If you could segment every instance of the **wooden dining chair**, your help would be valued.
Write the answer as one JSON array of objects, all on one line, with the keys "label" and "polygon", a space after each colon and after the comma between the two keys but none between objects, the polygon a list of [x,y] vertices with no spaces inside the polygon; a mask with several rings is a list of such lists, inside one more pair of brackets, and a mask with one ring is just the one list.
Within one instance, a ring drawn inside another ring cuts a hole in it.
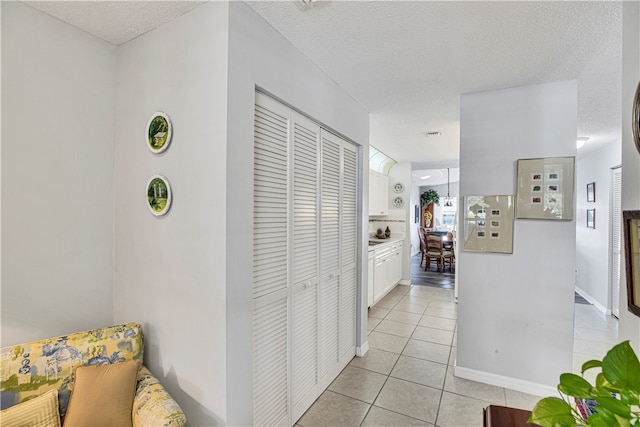
[{"label": "wooden dining chair", "polygon": [[442,272],[444,257],[444,251],[442,243],[442,237],[440,234],[430,233],[425,233],[426,251],[426,261],[425,271],[429,269],[431,264],[432,260],[436,261],[439,272]]},{"label": "wooden dining chair", "polygon": [[418,232],[420,244],[421,259],[420,266],[421,268],[424,262],[426,258],[427,249],[426,251],[425,231],[424,227],[422,227],[418,225]]}]

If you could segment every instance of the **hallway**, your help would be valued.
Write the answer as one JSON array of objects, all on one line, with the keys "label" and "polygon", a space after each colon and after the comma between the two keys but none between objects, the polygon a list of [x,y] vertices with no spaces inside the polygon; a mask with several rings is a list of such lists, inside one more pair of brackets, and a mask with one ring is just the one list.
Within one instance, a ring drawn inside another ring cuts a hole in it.
[{"label": "hallway", "polygon": [[456,333],[457,311],[452,289],[441,289],[430,286],[413,286],[399,285],[369,311],[369,350],[363,358],[355,357],[337,378],[298,422],[298,426],[438,426],[443,427],[482,426],[482,409],[490,404],[531,409],[540,398],[519,392],[453,377],[453,370],[456,354]]},{"label": "hallway", "polygon": [[[363,358],[355,357],[296,424],[303,427],[322,426],[426,426],[452,427],[482,426],[482,409],[491,404],[514,407],[530,410],[541,397],[454,377],[453,372],[456,354],[457,307],[453,295],[455,275],[449,272],[439,273],[432,269],[426,272],[419,265],[419,256],[412,259],[412,283],[421,283],[413,286],[399,285],[369,311],[369,350]],[[617,342],[617,320],[600,312],[593,305],[575,303],[574,371],[578,373],[583,361],[602,357],[611,346]]]}]

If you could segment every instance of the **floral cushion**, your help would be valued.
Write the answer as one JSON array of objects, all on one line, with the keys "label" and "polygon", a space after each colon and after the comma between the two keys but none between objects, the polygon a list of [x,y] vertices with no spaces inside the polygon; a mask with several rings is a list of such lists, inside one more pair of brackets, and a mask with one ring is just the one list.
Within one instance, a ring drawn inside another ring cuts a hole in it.
[{"label": "floral cushion", "polygon": [[0,348],[0,385],[1,407],[5,408],[42,394],[51,389],[58,389],[61,416],[65,414],[71,392],[74,368],[81,365],[101,365],[143,358],[143,342],[141,325],[133,323],[100,329],[91,330],[23,344]]},{"label": "floral cushion", "polygon": [[[100,365],[132,360],[143,360],[143,338],[141,325],[134,323],[86,331],[9,347],[0,348],[0,408],[7,408],[29,399],[43,394],[52,389],[58,390],[59,409],[61,416],[65,416],[73,384],[73,374],[75,367],[82,365]],[[180,427],[186,424],[185,413],[144,365],[138,372],[136,394],[133,405],[132,420],[134,426],[155,426]]]}]

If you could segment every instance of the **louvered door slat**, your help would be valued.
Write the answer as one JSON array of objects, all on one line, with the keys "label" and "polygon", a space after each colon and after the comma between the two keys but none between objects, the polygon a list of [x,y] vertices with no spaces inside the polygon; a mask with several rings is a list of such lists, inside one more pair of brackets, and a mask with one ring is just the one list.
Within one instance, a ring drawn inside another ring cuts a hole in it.
[{"label": "louvered door slat", "polygon": [[289,397],[288,336],[289,312],[288,303],[288,283],[289,279],[287,253],[289,172],[288,167],[288,152],[289,114],[287,109],[257,94],[254,121],[254,159],[253,290],[254,303],[253,318],[253,401],[254,425],[265,426],[288,424],[290,417]]},{"label": "louvered door slat", "polygon": [[293,279],[295,283],[317,277],[317,261],[318,257],[317,242],[318,225],[317,212],[317,202],[318,184],[317,175],[318,143],[319,126],[306,122],[302,117],[296,117],[293,128],[294,132],[293,139],[294,154],[293,161],[293,208],[294,212],[293,225]]},{"label": "louvered door slat", "polygon": [[340,213],[340,145],[323,135],[322,140],[321,195],[321,209],[322,213],[321,220],[321,274],[329,274],[339,269]]},{"label": "louvered door slat", "polygon": [[319,377],[324,378],[336,369],[336,365],[339,359],[339,350],[338,346],[339,334],[339,276],[334,275],[325,279],[320,288],[320,364]]},{"label": "louvered door slat", "polygon": [[317,325],[317,283],[305,282],[295,286],[293,300],[292,323],[292,382],[293,402],[294,406],[308,394],[317,385],[317,335],[316,331]]},{"label": "louvered door slat", "polygon": [[[288,216],[287,211],[288,183],[288,143],[289,119],[286,111],[273,104],[270,108],[257,104],[255,108],[254,139],[254,293],[255,298],[285,289],[287,285],[287,242],[286,237]],[[256,101],[261,104],[259,96]]]},{"label": "louvered door slat", "polygon": [[342,192],[342,230],[341,234],[342,246],[342,258],[343,268],[356,262],[357,256],[357,155],[355,148],[345,143],[343,146],[343,167]]},{"label": "louvered door slat", "polygon": [[294,421],[305,412],[318,395],[318,341],[317,337],[318,319],[318,247],[317,239],[318,233],[318,162],[319,126],[294,113],[293,118],[293,155],[292,204],[293,208],[292,229],[292,266],[294,286],[292,300],[292,326],[291,349],[292,377],[292,414]]},{"label": "louvered door slat", "polygon": [[341,277],[340,320],[340,352],[341,358],[349,353],[353,351],[355,345],[356,329],[356,268],[354,263],[352,267],[344,271]]},{"label": "louvered door slat", "polygon": [[621,182],[621,168],[617,168],[612,171],[612,203],[611,220],[612,258],[611,275],[610,279],[611,283],[611,309],[614,316],[619,317],[619,312],[620,298],[619,294],[620,280],[621,258],[621,244],[622,222],[621,191],[622,193]]},{"label": "louvered door slat", "polygon": [[254,307],[253,330],[253,374],[254,424],[258,426],[270,426],[277,425],[287,418],[289,412],[287,395],[288,391],[287,352],[287,298],[285,293],[283,297],[268,304]]}]

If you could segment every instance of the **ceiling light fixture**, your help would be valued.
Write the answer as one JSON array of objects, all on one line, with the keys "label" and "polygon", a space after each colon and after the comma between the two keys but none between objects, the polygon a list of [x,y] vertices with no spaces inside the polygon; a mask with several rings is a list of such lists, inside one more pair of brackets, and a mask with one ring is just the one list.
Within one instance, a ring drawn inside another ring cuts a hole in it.
[{"label": "ceiling light fixture", "polygon": [[419,178],[422,180],[425,180],[431,177],[430,175],[426,175]]},{"label": "ceiling light fixture", "polygon": [[450,183],[449,176],[450,178],[449,172],[449,168],[447,168],[447,195],[445,199],[444,204],[445,207],[449,207],[453,206],[453,205],[450,194]]},{"label": "ceiling light fixture", "polygon": [[576,143],[577,149],[578,149],[582,148],[589,139],[588,137],[578,137]]},{"label": "ceiling light fixture", "polygon": [[319,0],[295,0],[294,2],[299,9],[304,11],[305,10],[317,4]]}]

